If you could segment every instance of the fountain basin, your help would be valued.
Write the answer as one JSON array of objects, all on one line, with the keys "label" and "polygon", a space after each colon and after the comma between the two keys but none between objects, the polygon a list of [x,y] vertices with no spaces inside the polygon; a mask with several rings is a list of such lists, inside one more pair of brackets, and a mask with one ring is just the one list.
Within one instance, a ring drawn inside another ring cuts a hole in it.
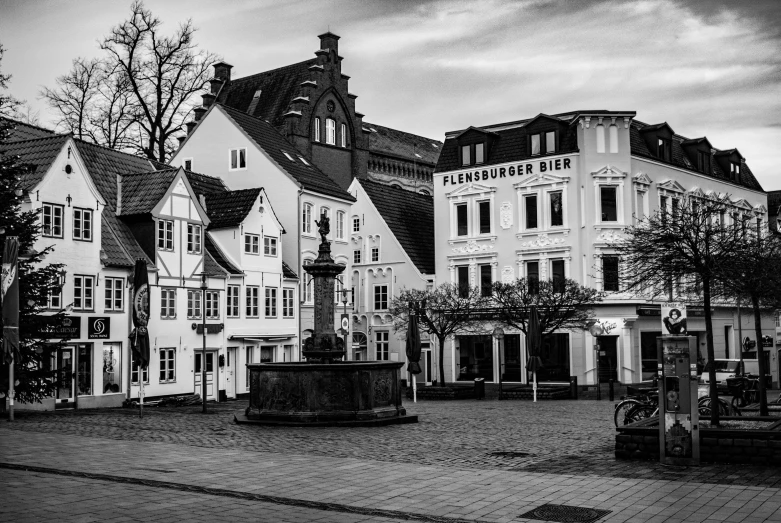
[{"label": "fountain basin", "polygon": [[408,416],[403,406],[400,384],[400,372],[403,362],[376,361],[349,361],[325,364],[300,362],[247,364],[250,374],[250,404],[244,413],[236,415],[236,422],[252,424],[318,426],[347,425],[360,426],[417,423],[417,416]]}]

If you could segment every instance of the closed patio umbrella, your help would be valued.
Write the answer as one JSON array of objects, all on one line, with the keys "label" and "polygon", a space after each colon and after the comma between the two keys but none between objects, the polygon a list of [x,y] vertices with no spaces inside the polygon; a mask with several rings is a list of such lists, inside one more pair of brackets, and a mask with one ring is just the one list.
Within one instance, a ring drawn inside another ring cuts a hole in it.
[{"label": "closed patio umbrella", "polygon": [[407,331],[406,346],[406,354],[408,361],[408,371],[412,374],[413,390],[413,401],[416,402],[416,375],[422,372],[419,362],[421,355],[421,345],[418,324],[416,304],[410,303],[409,323]]},{"label": "closed patio umbrella", "polygon": [[134,291],[132,309],[132,317],[134,328],[130,335],[131,347],[133,354],[133,358],[139,362],[139,386],[140,416],[143,416],[143,370],[148,367],[150,356],[150,345],[148,331],[148,323],[150,315],[148,275],[145,261],[139,258],[135,263],[134,278]]},{"label": "closed patio umbrella", "polygon": [[539,314],[536,306],[530,306],[527,337],[527,350],[529,357],[527,363],[527,371],[533,372],[533,401],[536,402],[537,396],[537,372],[542,366],[542,362],[539,355],[540,353],[542,338],[540,329]]}]

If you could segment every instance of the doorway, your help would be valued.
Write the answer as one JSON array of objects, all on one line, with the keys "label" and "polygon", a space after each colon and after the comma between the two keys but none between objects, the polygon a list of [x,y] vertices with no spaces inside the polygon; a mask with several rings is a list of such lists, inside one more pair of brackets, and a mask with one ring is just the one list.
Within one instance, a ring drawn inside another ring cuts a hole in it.
[{"label": "doorway", "polygon": [[599,336],[599,349],[598,353],[599,373],[599,379],[600,383],[606,383],[611,379],[617,382],[617,346],[618,336]]},{"label": "doorway", "polygon": [[[206,351],[206,363],[205,367],[206,375],[206,396],[207,400],[216,400],[214,381],[214,369],[215,351]],[[201,351],[195,352],[195,383],[194,392],[204,398],[202,391],[201,383],[202,377],[202,371],[201,364],[203,355]]]},{"label": "doorway", "polygon": [[56,402],[55,403],[56,408],[74,408],[75,369],[74,354],[74,347],[61,347],[56,349],[55,360],[55,366],[57,374]]},{"label": "doorway", "polygon": [[432,352],[429,347],[429,343],[422,343],[421,356],[421,374],[419,375],[423,384],[428,385],[432,385]]},{"label": "doorway", "polygon": [[224,371],[226,395],[229,398],[236,398],[236,374],[235,369],[237,362],[238,347],[228,347],[226,355],[226,363]]}]

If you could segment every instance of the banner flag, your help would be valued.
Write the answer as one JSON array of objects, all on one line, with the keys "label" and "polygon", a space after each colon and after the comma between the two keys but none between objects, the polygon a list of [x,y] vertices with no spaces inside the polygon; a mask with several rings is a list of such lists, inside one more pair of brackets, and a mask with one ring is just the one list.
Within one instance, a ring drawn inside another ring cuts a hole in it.
[{"label": "banner flag", "polygon": [[19,248],[18,237],[6,237],[4,244],[0,282],[0,304],[2,304],[2,315],[3,335],[2,358],[8,364],[14,359],[19,360],[19,290],[18,267],[18,252]]}]

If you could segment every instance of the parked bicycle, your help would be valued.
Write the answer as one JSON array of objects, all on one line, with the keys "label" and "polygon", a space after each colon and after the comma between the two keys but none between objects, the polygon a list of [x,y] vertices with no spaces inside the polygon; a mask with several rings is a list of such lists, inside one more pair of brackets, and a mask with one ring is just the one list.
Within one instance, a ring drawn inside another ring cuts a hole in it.
[{"label": "parked bicycle", "polygon": [[744,377],[727,378],[727,386],[730,393],[733,397],[731,403],[734,408],[738,409],[743,408],[751,404],[759,403],[759,381],[758,376],[749,375]]},{"label": "parked bicycle", "polygon": [[[658,389],[640,389],[632,387],[627,387],[627,395],[621,397],[621,401],[615,406],[614,421],[616,427],[628,424],[643,418],[648,410],[652,413],[658,406]],[[640,409],[634,409],[637,407],[645,407]],[[638,419],[633,419],[638,416],[642,416]],[[631,411],[633,416],[628,416]]]}]

